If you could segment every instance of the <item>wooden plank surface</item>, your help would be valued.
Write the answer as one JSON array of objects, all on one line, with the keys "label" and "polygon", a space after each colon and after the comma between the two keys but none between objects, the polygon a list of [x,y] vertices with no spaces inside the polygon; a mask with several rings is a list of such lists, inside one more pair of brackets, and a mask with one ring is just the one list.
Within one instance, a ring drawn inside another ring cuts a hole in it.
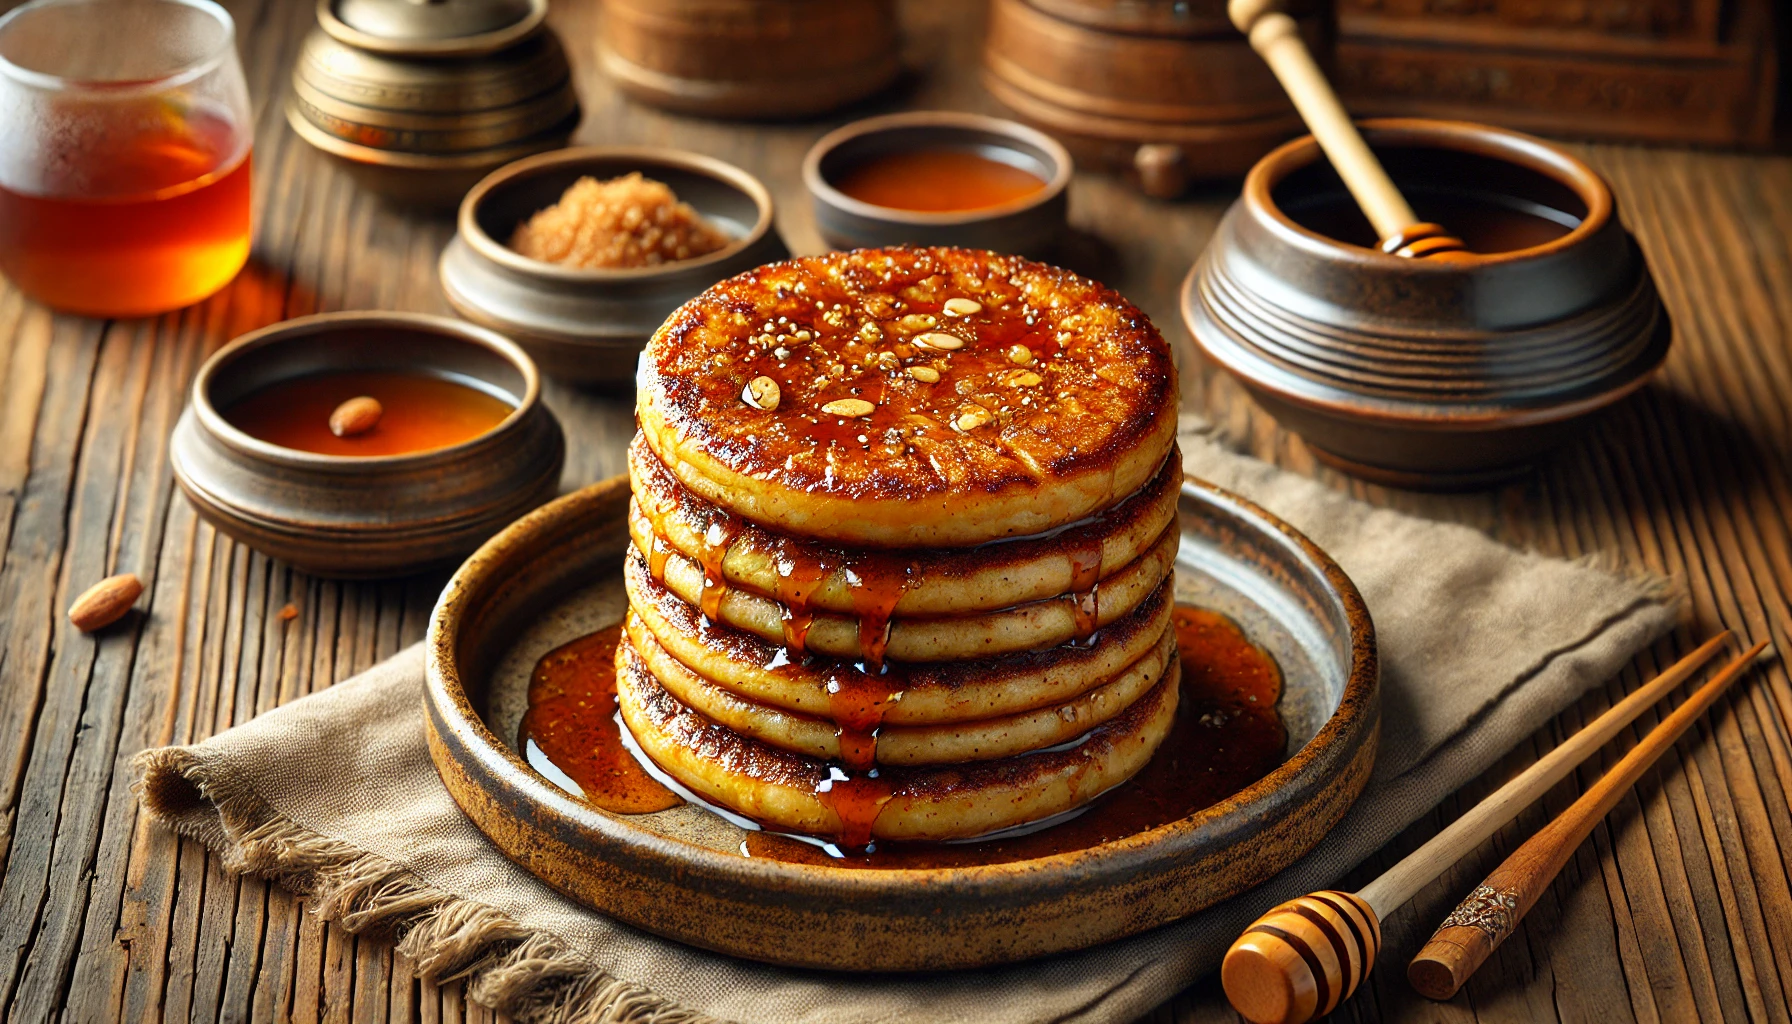
[{"label": "wooden plank surface", "polygon": [[[145,746],[199,739],[346,677],[420,638],[442,575],[360,585],[318,581],[242,548],[198,521],[170,482],[166,442],[198,362],[238,332],[311,311],[371,307],[447,312],[433,269],[452,222],[383,207],[296,139],[280,115],[292,58],[314,14],[306,0],[231,0],[258,117],[252,265],[220,297],[153,321],[103,322],[53,315],[0,282],[0,810],[0,1015],[12,1020],[489,1020],[452,984],[422,983],[387,941],[323,925],[280,888],[228,875],[203,848],[146,824],[129,792],[128,759]],[[1678,325],[1675,347],[1661,378],[1533,477],[1494,491],[1438,497],[1373,488],[1318,467],[1306,449],[1188,351],[1174,293],[1236,188],[1217,186],[1172,204],[1141,199],[1119,181],[1083,174],[1073,187],[1071,263],[1127,293],[1184,349],[1185,399],[1252,452],[1375,503],[1469,524],[1513,545],[1670,574],[1685,588],[1686,614],[1678,632],[1401,836],[1355,874],[1362,882],[1719,625],[1787,647],[1792,608],[1792,159],[1600,146],[1581,151],[1611,178]],[[1518,931],[1453,1003],[1429,1004],[1406,988],[1400,967],[1465,890],[1616,758],[1606,753],[1388,921],[1383,969],[1337,1016],[1346,1020],[1505,1021],[1792,1021],[1792,811],[1792,681],[1777,663],[1727,696],[1602,825]],[[886,98],[821,122],[746,126],[667,116],[623,101],[593,68],[594,0],[556,0],[554,19],[570,47],[587,113],[578,141],[676,145],[722,156],[761,176],[779,201],[779,227],[796,252],[820,249],[795,169],[810,142],[847,117],[907,106],[998,110],[976,84],[978,5],[942,0],[904,4],[913,74]],[[631,418],[627,400],[552,386],[548,400],[569,430],[568,488],[620,471]],[[136,571],[151,587],[144,609],[97,641],[75,634],[62,615],[73,595],[111,571]],[[1235,1020],[1210,978],[1150,1015],[1159,1023]]]}]

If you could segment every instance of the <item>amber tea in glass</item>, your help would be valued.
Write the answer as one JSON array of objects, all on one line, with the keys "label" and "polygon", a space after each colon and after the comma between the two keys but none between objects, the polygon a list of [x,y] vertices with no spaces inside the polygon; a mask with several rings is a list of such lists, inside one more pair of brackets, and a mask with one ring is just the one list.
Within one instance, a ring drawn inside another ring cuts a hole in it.
[{"label": "amber tea in glass", "polygon": [[247,260],[250,238],[250,148],[247,94],[229,15],[210,0],[35,0],[0,18],[0,199],[0,270],[21,290],[54,308],[96,316],[149,315],[183,307],[209,296],[229,282]]}]

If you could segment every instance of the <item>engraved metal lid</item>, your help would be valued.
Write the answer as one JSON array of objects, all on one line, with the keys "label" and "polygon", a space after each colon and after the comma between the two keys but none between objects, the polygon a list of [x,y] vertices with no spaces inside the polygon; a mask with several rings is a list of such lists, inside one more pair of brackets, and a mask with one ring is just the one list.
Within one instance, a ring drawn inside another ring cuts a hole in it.
[{"label": "engraved metal lid", "polygon": [[546,17],[547,0],[318,0],[318,21],[326,33],[350,46],[376,53],[421,57],[471,56],[488,53],[514,44],[537,29]]}]

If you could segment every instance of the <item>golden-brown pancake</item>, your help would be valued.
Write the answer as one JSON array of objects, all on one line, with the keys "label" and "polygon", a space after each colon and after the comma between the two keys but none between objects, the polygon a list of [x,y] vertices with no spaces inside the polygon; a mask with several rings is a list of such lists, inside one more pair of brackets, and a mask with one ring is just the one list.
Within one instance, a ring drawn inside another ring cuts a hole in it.
[{"label": "golden-brown pancake", "polygon": [[[659,580],[667,589],[700,609],[714,620],[773,641],[783,641],[795,655],[810,653],[871,661],[940,662],[984,658],[1023,651],[1047,648],[1086,638],[1098,628],[1125,616],[1171,575],[1181,536],[1172,524],[1144,554],[1091,591],[1032,602],[998,611],[952,617],[907,619],[813,615],[802,634],[802,647],[795,646],[789,629],[791,611],[778,602],[744,590],[707,588],[704,568],[678,553],[665,558]],[[630,557],[644,562],[637,546]],[[715,599],[705,606],[705,594]]]},{"label": "golden-brown pancake", "polygon": [[646,755],[673,779],[700,796],[779,830],[838,838],[847,845],[862,845],[867,839],[940,840],[973,837],[1039,820],[1076,808],[1131,777],[1146,764],[1172,726],[1178,697],[1179,665],[1173,658],[1163,680],[1124,712],[1091,730],[1077,743],[1008,758],[965,765],[878,769],[874,776],[847,773],[827,763],[752,740],[689,709],[665,690],[627,643],[617,648],[617,695],[623,722]]},{"label": "golden-brown pancake", "polygon": [[[881,710],[884,725],[925,725],[986,719],[1064,704],[1111,679],[1154,647],[1169,626],[1173,607],[1172,585],[1168,580],[1129,615],[1103,628],[1087,643],[984,660],[939,664],[889,664],[885,690],[903,695]],[[696,674],[751,701],[810,716],[838,720],[839,673],[854,668],[833,659],[792,657],[783,646],[703,618],[697,610],[653,580],[637,555],[631,554],[624,567],[631,612],[628,628],[639,642],[643,631]]]},{"label": "golden-brown pancake", "polygon": [[1089,589],[1134,561],[1175,521],[1181,481],[1180,458],[1175,451],[1146,485],[1114,507],[1047,534],[959,549],[915,549],[898,552],[851,550],[774,532],[742,520],[680,485],[638,435],[628,451],[633,489],[630,530],[650,564],[674,551],[705,566],[708,578],[775,599],[801,617],[819,610],[854,616],[868,599],[864,582],[877,573],[899,572],[894,617],[938,617],[988,611]]},{"label": "golden-brown pancake", "polygon": [[922,726],[883,726],[862,739],[829,719],[802,715],[746,700],[730,690],[704,679],[673,657],[637,621],[629,624],[623,642],[630,644],[657,681],[682,704],[743,735],[776,747],[828,761],[860,761],[895,766],[930,765],[987,760],[1011,756],[1066,742],[1122,712],[1157,684],[1174,652],[1174,631],[1166,630],[1159,644],[1113,679],[1061,705],[990,719]]},{"label": "golden-brown pancake", "polygon": [[732,513],[776,531],[858,547],[961,547],[1044,532],[1112,506],[1144,485],[1160,469],[1174,442],[1177,385],[1170,348],[1145,316],[1110,289],[1069,272],[1016,257],[963,249],[864,249],[770,264],[717,284],[676,311],[654,335],[642,359],[636,413],[648,445],[684,486]]}]

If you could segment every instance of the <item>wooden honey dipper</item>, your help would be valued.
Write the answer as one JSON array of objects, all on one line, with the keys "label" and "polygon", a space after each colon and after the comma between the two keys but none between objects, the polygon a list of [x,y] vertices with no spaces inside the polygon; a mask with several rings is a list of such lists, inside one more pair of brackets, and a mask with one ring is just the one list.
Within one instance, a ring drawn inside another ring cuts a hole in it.
[{"label": "wooden honey dipper", "polygon": [[[1619,702],[1457,819],[1426,843],[1356,893],[1324,890],[1280,904],[1251,925],[1229,949],[1221,966],[1221,983],[1233,1007],[1253,1024],[1301,1024],[1333,1010],[1354,992],[1372,968],[1381,945],[1380,921],[1542,795],[1645,710],[1707,663],[1731,636],[1727,630],[1709,640]],[[1758,647],[1722,670],[1706,688],[1737,676],[1762,649]]]},{"label": "wooden honey dipper", "polygon": [[1463,241],[1438,224],[1421,221],[1367,145],[1300,36],[1296,21],[1283,11],[1278,0],[1230,0],[1228,16],[1276,75],[1301,117],[1377,233],[1382,251],[1405,257],[1468,263],[1476,258]]},{"label": "wooden honey dipper", "polygon": [[1451,998],[1495,949],[1505,940],[1585,839],[1635,782],[1769,645],[1764,641],[1751,648],[1734,664],[1709,681],[1666,717],[1567,810],[1543,827],[1512,854],[1451,913],[1408,967],[1409,983],[1422,994],[1437,1001]]}]

